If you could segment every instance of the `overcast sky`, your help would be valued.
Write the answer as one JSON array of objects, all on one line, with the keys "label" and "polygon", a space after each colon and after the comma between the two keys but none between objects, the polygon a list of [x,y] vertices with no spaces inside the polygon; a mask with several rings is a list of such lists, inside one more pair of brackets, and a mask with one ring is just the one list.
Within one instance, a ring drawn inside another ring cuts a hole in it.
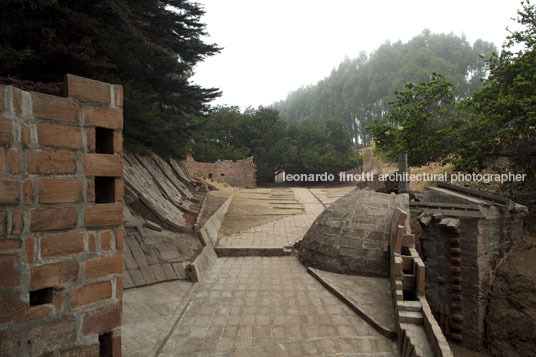
[{"label": "overcast sky", "polygon": [[445,33],[464,34],[471,44],[478,38],[495,43],[500,48],[507,34],[505,26],[516,27],[513,20],[521,6],[518,0],[335,0],[328,1],[307,0],[197,0],[204,8],[206,12],[202,19],[210,36],[206,38],[207,42],[216,43],[223,48],[222,52],[197,65],[193,81],[205,87],[216,87],[223,91],[223,96],[212,103],[238,105],[244,108],[248,106],[269,105],[278,100],[285,99],[288,93],[304,85],[313,84],[326,77],[347,56],[354,59],[362,50],[369,54],[387,40],[392,43],[399,40],[406,42],[427,28],[434,33]]}]

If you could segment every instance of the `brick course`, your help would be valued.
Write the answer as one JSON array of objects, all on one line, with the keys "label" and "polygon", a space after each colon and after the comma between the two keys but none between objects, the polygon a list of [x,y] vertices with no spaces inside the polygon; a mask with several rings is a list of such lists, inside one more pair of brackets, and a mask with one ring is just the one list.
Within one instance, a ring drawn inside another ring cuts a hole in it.
[{"label": "brick course", "polygon": [[57,179],[42,179],[38,180],[38,185],[39,203],[75,203],[83,201],[83,179],[67,179],[59,178]]},{"label": "brick course", "polygon": [[39,150],[35,151],[29,151],[26,153],[27,159],[27,166],[28,174],[43,175],[51,175],[74,174],[76,169],[76,157],[74,152],[54,151],[48,151]]},{"label": "brick course", "polygon": [[78,126],[71,126],[54,124],[44,123],[39,123],[36,125],[37,129],[37,133],[39,140],[39,145],[63,148],[78,149],[82,149],[82,139],[81,128]]},{"label": "brick course", "polygon": [[[94,356],[99,355],[99,334],[112,333],[111,356],[121,356],[120,337],[122,287],[123,190],[122,171],[122,87],[67,74],[65,88],[70,97],[60,97],[20,90],[11,86],[0,86],[0,307],[0,356]],[[113,134],[97,140],[111,140],[96,146],[96,126],[108,129]],[[111,178],[112,189],[95,186],[95,179],[102,176]],[[96,153],[95,149],[102,146],[114,148],[111,154]],[[103,199],[96,204],[95,196]]]}]

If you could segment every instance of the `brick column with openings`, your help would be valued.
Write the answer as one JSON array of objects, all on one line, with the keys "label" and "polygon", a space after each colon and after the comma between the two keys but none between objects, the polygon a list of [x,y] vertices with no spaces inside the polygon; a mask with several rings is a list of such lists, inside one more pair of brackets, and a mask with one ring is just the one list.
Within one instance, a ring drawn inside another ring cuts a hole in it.
[{"label": "brick column with openings", "polygon": [[23,91],[11,86],[0,86],[0,356],[121,356],[122,260],[123,230],[122,87],[67,74],[64,81],[65,97]]}]

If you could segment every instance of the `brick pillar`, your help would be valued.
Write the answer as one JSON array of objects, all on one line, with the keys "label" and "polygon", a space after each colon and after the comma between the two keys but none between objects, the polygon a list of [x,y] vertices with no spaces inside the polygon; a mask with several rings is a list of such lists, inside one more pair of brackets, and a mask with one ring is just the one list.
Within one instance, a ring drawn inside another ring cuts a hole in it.
[{"label": "brick pillar", "polygon": [[0,356],[37,356],[50,353],[57,356],[98,356],[100,351],[109,350],[113,356],[121,356],[122,245],[123,241],[122,87],[67,74],[65,78],[66,98],[25,91],[9,86],[0,86]]}]

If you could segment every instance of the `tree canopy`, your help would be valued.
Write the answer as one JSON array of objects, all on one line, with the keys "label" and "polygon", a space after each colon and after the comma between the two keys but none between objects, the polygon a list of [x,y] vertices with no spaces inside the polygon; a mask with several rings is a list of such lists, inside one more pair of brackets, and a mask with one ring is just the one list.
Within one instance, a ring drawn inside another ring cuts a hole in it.
[{"label": "tree canopy", "polygon": [[360,162],[358,154],[353,152],[350,140],[342,123],[333,119],[319,125],[307,121],[293,124],[287,128],[284,121],[280,119],[278,112],[270,108],[260,107],[256,109],[250,108],[242,112],[236,107],[220,107],[204,119],[204,130],[197,132],[192,152],[195,160],[212,162],[218,159],[227,159],[236,160],[252,156],[257,167],[257,178],[259,182],[269,182],[273,180],[275,171],[285,167],[291,166],[303,173],[333,173],[357,167]]},{"label": "tree canopy", "polygon": [[394,108],[382,119],[376,120],[373,125],[366,127],[371,129],[376,145],[384,151],[391,159],[396,160],[398,154],[404,152],[408,153],[408,165],[413,166],[421,166],[432,162],[441,160],[451,152],[454,137],[451,128],[451,123],[454,114],[455,106],[453,87],[440,73],[433,73],[429,81],[422,81],[416,84],[411,82],[406,85],[406,90],[395,92],[396,98],[392,104]]},{"label": "tree canopy", "polygon": [[125,87],[124,108],[125,127],[124,131],[125,143],[128,149],[145,152],[153,151],[165,156],[183,157],[191,144],[192,132],[196,124],[194,117],[207,111],[209,101],[219,94],[215,88],[202,88],[190,82],[195,64],[220,51],[216,45],[203,42],[204,26],[200,21],[203,11],[197,3],[185,0],[81,0],[77,1],[57,0],[5,0],[0,10],[0,76],[12,76],[20,79],[44,82],[59,82],[66,72],[114,83],[120,83]]},{"label": "tree canopy", "polygon": [[303,120],[311,120],[317,124],[329,118],[336,118],[345,123],[346,130],[355,144],[365,146],[371,144],[371,134],[365,127],[371,124],[374,119],[380,119],[387,115],[391,108],[389,103],[395,100],[395,91],[404,89],[404,85],[409,82],[417,83],[428,80],[431,73],[440,71],[453,85],[453,96],[458,99],[467,98],[475,91],[481,88],[481,79],[486,73],[486,59],[497,49],[492,43],[478,40],[471,45],[464,37],[459,37],[452,34],[434,34],[426,30],[408,42],[385,43],[369,56],[363,52],[358,58],[345,60],[325,79],[312,86],[301,88],[290,94],[286,100],[274,104],[274,108],[278,109],[285,120],[290,123]]},{"label": "tree canopy", "polygon": [[370,127],[377,145],[391,157],[395,157],[397,153],[408,152],[410,164],[419,165],[432,161],[444,160],[454,163],[456,168],[462,170],[484,169],[496,157],[507,157],[525,172],[534,175],[536,149],[536,7],[528,1],[522,3],[523,8],[518,13],[517,22],[524,27],[520,31],[511,31],[500,54],[493,54],[486,62],[486,70],[488,74],[481,89],[468,98],[456,98],[456,85],[452,86],[442,75],[434,73],[428,81],[407,84],[405,91],[397,92],[392,111],[382,118],[377,119]]}]

